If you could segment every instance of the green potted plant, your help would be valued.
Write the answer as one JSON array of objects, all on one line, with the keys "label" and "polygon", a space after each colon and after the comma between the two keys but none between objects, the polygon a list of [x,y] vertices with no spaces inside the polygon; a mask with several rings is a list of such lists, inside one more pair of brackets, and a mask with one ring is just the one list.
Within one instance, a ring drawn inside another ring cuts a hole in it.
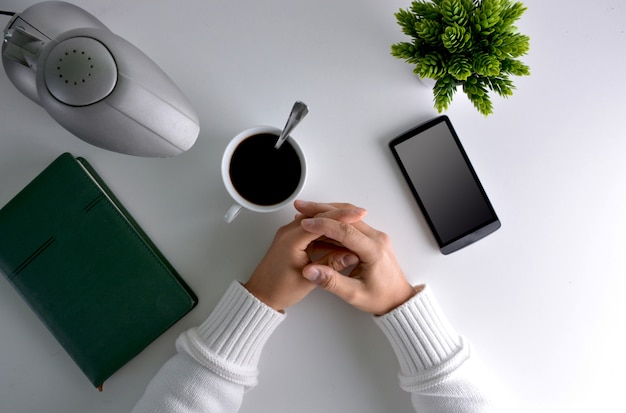
[{"label": "green potted plant", "polygon": [[529,67],[517,59],[529,51],[529,37],[519,33],[514,24],[527,9],[522,3],[509,0],[414,0],[409,9],[400,9],[395,16],[404,33],[412,38],[412,42],[400,42],[391,46],[391,54],[415,66],[414,72],[423,79],[433,79],[434,106],[440,113],[448,108],[459,85],[478,111],[486,116],[494,111],[489,94],[490,90],[505,98],[513,94],[514,85],[509,76],[530,75]]}]

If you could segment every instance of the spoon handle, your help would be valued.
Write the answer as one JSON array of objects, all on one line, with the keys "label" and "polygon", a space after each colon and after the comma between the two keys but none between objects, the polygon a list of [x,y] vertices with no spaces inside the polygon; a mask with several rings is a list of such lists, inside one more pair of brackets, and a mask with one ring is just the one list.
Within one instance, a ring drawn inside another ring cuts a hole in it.
[{"label": "spoon handle", "polygon": [[307,105],[300,101],[296,101],[293,106],[285,126],[274,147],[275,149],[279,149],[295,126],[308,114],[308,109]]}]

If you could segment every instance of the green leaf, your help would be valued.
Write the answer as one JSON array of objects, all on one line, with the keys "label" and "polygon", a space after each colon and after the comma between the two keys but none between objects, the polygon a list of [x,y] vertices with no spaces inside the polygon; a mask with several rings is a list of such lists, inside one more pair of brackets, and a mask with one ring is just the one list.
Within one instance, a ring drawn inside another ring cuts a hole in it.
[{"label": "green leaf", "polygon": [[438,79],[446,74],[446,70],[445,61],[439,53],[435,52],[432,52],[427,54],[418,62],[414,71],[415,73],[424,78]]},{"label": "green leaf", "polygon": [[418,20],[414,14],[407,10],[400,9],[395,15],[397,22],[401,26],[403,33],[409,36],[417,36],[417,33],[415,29],[415,25]]},{"label": "green leaf", "polygon": [[507,30],[513,28],[514,22],[520,18],[527,9],[521,2],[511,3],[509,2],[503,9],[499,16],[501,20],[500,25],[502,29]]},{"label": "green leaf", "polygon": [[418,45],[406,42],[402,42],[391,45],[391,54],[396,57],[404,60],[408,63],[413,64],[418,64],[420,60],[424,57],[422,50],[423,48]]},{"label": "green leaf", "polygon": [[452,57],[448,66],[448,74],[452,75],[455,79],[460,81],[464,81],[471,76],[472,72],[472,64],[470,59],[465,56],[456,54]]},{"label": "green leaf", "polygon": [[488,35],[494,32],[494,26],[496,26],[500,20],[500,13],[502,9],[502,0],[483,0],[478,6],[471,20],[473,26],[477,32],[483,35]]},{"label": "green leaf", "polygon": [[501,77],[495,77],[486,79],[487,85],[488,87],[499,95],[506,98],[512,95],[514,87],[513,82],[505,75]]},{"label": "green leaf", "polygon": [[414,1],[411,6],[411,11],[419,18],[423,18],[427,19],[436,20],[440,18],[440,14],[438,4],[438,2],[420,1]]},{"label": "green leaf", "polygon": [[391,45],[391,54],[398,58],[403,59],[410,63],[417,63],[415,62],[411,62],[415,55],[415,48],[413,44],[406,42],[402,42]]},{"label": "green leaf", "polygon": [[443,0],[441,3],[441,12],[443,17],[443,21],[446,25],[450,25],[457,24],[455,25],[465,26],[469,20],[469,16],[464,6],[460,0]]},{"label": "green leaf", "polygon": [[506,59],[501,62],[501,72],[518,76],[525,76],[530,75],[530,68],[526,65],[520,61],[515,59]]},{"label": "green leaf", "polygon": [[441,43],[442,26],[439,22],[432,20],[428,19],[424,19],[416,23],[415,29],[419,37],[420,37],[427,43],[433,45],[437,45]]},{"label": "green leaf", "polygon": [[484,76],[496,76],[500,74],[501,68],[501,64],[497,57],[493,55],[483,52],[479,52],[473,56],[473,68],[475,72],[479,75]]},{"label": "green leaf", "polygon": [[437,80],[433,89],[434,101],[434,105],[440,114],[443,110],[447,110],[452,101],[454,93],[455,95],[457,88],[455,80],[450,76],[446,76]]},{"label": "green leaf", "polygon": [[473,0],[461,0],[461,2],[465,10],[468,15],[468,17],[473,14],[477,6],[476,2]]},{"label": "green leaf", "polygon": [[498,33],[494,34],[489,45],[491,52],[496,55],[501,59],[509,57],[518,57],[527,53],[530,47],[529,45],[530,37],[517,33],[506,32],[502,33]]},{"label": "green leaf", "polygon": [[464,27],[457,24],[454,24],[446,27],[442,36],[441,35],[441,39],[445,48],[452,53],[460,52],[468,49],[471,43],[471,32],[466,30]]},{"label": "green leaf", "polygon": [[481,113],[486,116],[493,112],[493,106],[486,87],[484,83],[477,78],[472,76],[471,81],[466,82],[463,86],[463,90],[466,94],[476,109]]}]

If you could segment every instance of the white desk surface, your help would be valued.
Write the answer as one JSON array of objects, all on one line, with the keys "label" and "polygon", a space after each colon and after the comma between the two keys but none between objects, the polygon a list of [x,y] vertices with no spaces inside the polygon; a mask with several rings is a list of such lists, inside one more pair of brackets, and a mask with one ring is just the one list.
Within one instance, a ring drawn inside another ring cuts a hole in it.
[{"label": "white desk surface", "polygon": [[[406,39],[392,15],[411,1],[285,1],[78,0],[74,1],[152,57],[188,95],[201,117],[200,139],[188,153],[169,159],[142,159],[105,151],[76,139],[13,87],[4,73],[0,74],[0,206],[4,204],[64,150],[88,158],[200,297],[199,306],[106,382],[103,394],[96,391],[6,281],[0,276],[0,412],[125,412],[132,407],[157,369],[173,354],[176,335],[204,319],[233,278],[246,279],[264,253],[276,229],[294,216],[292,207],[266,216],[245,212],[229,226],[221,219],[230,202],[221,181],[219,162],[227,141],[242,129],[262,123],[282,127],[293,102],[300,99],[310,105],[310,114],[293,134],[307,152],[311,172],[303,199],[351,202],[369,208],[368,222],[391,235],[399,259],[412,283],[431,283],[450,320],[471,342],[490,368],[534,411],[570,412],[609,411],[623,404],[626,273],[626,95],[624,87],[626,4],[621,0],[525,1],[528,8],[517,27],[531,38],[531,52],[523,60],[531,66],[532,76],[514,79],[518,91],[509,100],[495,99],[495,113],[485,119],[460,92],[448,113],[502,221],[502,228],[478,243],[449,256],[441,255],[387,148],[388,141],[401,132],[436,115],[430,92],[413,75],[411,66],[389,55],[390,44]],[[288,312],[288,319],[269,340],[261,360],[260,385],[245,395],[241,412],[411,412],[409,396],[397,387],[397,363],[389,344],[369,318],[329,295],[317,290]],[[1,9],[20,11],[35,1],[4,0]]]}]

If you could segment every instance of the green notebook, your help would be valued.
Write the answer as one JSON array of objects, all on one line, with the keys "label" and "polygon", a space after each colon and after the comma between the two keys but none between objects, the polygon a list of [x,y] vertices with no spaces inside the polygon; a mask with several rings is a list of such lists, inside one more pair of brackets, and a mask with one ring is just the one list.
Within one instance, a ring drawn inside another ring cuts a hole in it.
[{"label": "green notebook", "polygon": [[0,210],[0,270],[20,294],[94,385],[101,388],[102,383],[194,307],[198,301],[196,296],[84,159],[66,153],[60,156]]}]

